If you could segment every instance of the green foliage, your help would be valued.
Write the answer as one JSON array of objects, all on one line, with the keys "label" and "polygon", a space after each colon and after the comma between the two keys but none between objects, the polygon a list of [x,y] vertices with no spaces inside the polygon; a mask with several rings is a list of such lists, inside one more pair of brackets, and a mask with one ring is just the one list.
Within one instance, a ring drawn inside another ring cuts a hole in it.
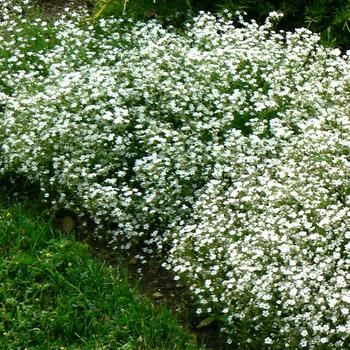
[{"label": "green foliage", "polygon": [[9,207],[5,205],[0,205],[0,349],[151,349],[196,349],[192,336],[178,325],[176,319],[165,309],[156,309],[135,290],[124,273],[93,259],[86,244],[75,241],[73,237],[64,236],[54,231],[51,224],[46,222],[38,211],[16,204]]},{"label": "green foliage", "polygon": [[[268,1],[250,0],[171,0],[125,0],[95,0],[95,17],[106,16],[126,16],[138,19],[156,18],[164,22],[172,16],[172,23],[178,24],[187,19],[186,13],[197,14],[201,10],[216,12],[227,10],[234,14],[237,11],[246,12],[248,17],[263,23],[269,12],[276,11],[284,13],[284,17],[279,24],[279,29],[292,30],[298,27],[306,27],[315,32],[321,33],[323,43],[328,46],[330,45],[345,48],[350,48],[350,5],[347,1],[341,0],[310,0],[306,1],[296,0],[286,0],[282,1],[272,0]],[[178,13],[176,21],[174,21],[174,13]]]},{"label": "green foliage", "polygon": [[102,16],[125,16],[140,20],[152,18],[156,18],[162,21],[166,21],[169,20],[181,22],[186,18],[186,13],[191,10],[191,5],[190,0],[173,0],[170,7],[168,0],[145,0],[141,1],[137,0],[96,0],[96,7],[95,18]]},{"label": "green foliage", "polygon": [[312,31],[321,33],[323,42],[326,45],[338,46],[345,48],[349,48],[350,44],[349,19],[350,19],[350,6],[347,1],[339,0],[313,0],[303,1],[299,0],[293,1],[289,0],[281,1],[273,0],[269,1],[247,0],[231,0],[201,1],[194,2],[199,7],[204,5],[206,9],[214,11],[226,9],[234,13],[236,11],[243,11],[247,12],[249,18],[253,18],[262,23],[270,11],[276,11],[284,13],[284,17],[280,23],[280,28],[290,30],[299,27],[306,27]]}]

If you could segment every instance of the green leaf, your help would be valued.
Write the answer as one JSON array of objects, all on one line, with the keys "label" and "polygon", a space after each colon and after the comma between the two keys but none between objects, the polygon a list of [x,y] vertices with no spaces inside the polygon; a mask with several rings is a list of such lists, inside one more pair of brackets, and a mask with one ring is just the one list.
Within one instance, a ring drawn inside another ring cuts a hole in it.
[{"label": "green leaf", "polygon": [[197,327],[198,328],[202,328],[208,326],[213,323],[213,322],[217,320],[217,317],[215,316],[212,316],[208,317],[201,321]]}]

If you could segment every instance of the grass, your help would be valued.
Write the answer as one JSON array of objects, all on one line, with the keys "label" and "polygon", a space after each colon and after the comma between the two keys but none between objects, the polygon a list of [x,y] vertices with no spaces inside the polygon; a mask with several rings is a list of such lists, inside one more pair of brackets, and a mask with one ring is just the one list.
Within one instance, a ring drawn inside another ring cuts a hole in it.
[{"label": "grass", "polygon": [[130,283],[127,273],[93,258],[87,245],[75,240],[73,236],[64,234],[54,229],[52,225],[32,203],[11,203],[0,202],[0,349],[143,349],[165,349],[197,349],[194,338],[189,331],[180,326],[176,318],[167,309],[154,307],[150,301],[140,296],[136,287]]}]

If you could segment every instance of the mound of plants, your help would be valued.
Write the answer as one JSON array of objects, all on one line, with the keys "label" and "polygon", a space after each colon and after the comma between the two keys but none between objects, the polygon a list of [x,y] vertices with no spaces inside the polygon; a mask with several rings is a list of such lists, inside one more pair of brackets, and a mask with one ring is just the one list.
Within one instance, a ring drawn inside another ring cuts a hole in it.
[{"label": "mound of plants", "polygon": [[29,29],[22,18],[0,22],[3,45],[0,52],[1,92],[0,142],[1,146],[1,174],[17,174],[39,184],[44,198],[55,207],[73,210],[83,223],[86,216],[93,221],[96,235],[106,237],[114,248],[127,250],[138,249],[137,258],[141,261],[152,255],[164,260],[164,264],[190,287],[199,314],[206,318],[206,323],[218,320],[230,343],[243,349],[271,348],[344,349],[349,346],[350,315],[349,262],[350,240],[349,179],[350,111],[349,56],[320,45],[319,36],[306,29],[276,33],[273,28],[280,15],[272,12],[263,25],[230,17],[229,12],[223,17],[202,13],[188,24],[182,33],[172,27],[166,28],[154,20],[144,23],[114,18],[102,19],[90,24],[79,13],[70,13],[50,25],[38,20]]}]

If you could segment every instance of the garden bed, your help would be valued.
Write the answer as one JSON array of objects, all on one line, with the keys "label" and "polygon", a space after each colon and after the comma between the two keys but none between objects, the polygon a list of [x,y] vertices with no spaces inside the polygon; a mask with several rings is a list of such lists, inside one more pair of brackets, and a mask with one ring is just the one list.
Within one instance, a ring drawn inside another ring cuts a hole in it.
[{"label": "garden bed", "polygon": [[350,137],[349,104],[350,94],[349,57],[337,49],[320,46],[319,36],[303,28],[290,32],[276,32],[274,28],[281,15],[272,12],[264,25],[225,13],[221,17],[203,13],[187,23],[183,31],[170,27],[166,28],[156,21],[140,22],[119,18],[99,19],[91,23],[84,12],[71,12],[51,23],[38,19],[29,25],[19,17],[18,9],[9,7],[9,15],[0,29],[6,39],[1,50],[0,67],[2,72],[0,134],[2,175],[16,174],[39,186],[43,198],[57,213],[63,210],[73,214],[82,230],[93,228],[94,237],[106,240],[115,253],[128,255],[142,265],[157,258],[179,284],[188,286],[198,314],[205,324],[218,324],[231,348],[254,349],[270,348],[345,349],[349,344],[349,267],[350,258],[349,153]]}]

